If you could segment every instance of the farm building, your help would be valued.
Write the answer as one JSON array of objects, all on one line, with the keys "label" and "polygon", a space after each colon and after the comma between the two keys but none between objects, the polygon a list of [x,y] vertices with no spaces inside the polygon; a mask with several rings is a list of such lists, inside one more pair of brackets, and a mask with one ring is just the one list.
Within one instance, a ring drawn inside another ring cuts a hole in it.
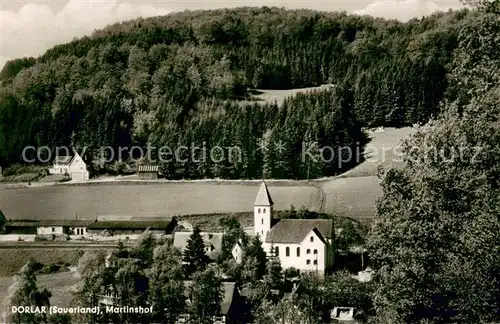
[{"label": "farm building", "polygon": [[73,156],[56,156],[56,157],[53,163],[53,167],[49,169],[49,174],[68,174],[71,178],[73,180],[81,181],[89,179],[89,173],[87,170],[86,164],[78,153],[76,151]]},{"label": "farm building", "polygon": [[9,221],[5,222],[2,226],[4,235],[5,234],[13,234],[32,235],[36,235],[37,233],[38,221],[32,220],[15,220],[13,221]]},{"label": "farm building", "polygon": [[[205,244],[205,251],[208,256],[213,259],[217,257],[220,252],[222,248],[223,233],[215,233],[201,232],[200,234]],[[174,236],[173,245],[178,248],[183,253],[188,244],[188,242],[193,232],[175,232]]]},{"label": "farm building", "polygon": [[38,235],[61,235],[65,234],[70,235],[86,235],[88,226],[95,222],[95,220],[73,219],[68,219],[50,220],[44,219],[39,221],[37,232]]},{"label": "farm building", "polygon": [[138,167],[137,174],[140,179],[144,179],[153,180],[158,179],[158,173],[159,169],[157,165],[139,165]]},{"label": "farm building", "polygon": [[111,235],[132,234],[140,234],[147,230],[148,230],[156,234],[172,234],[177,224],[176,218],[160,218],[162,219],[150,220],[141,220],[137,219],[131,220],[98,220],[94,223],[88,226],[88,234],[99,234],[105,231]]}]

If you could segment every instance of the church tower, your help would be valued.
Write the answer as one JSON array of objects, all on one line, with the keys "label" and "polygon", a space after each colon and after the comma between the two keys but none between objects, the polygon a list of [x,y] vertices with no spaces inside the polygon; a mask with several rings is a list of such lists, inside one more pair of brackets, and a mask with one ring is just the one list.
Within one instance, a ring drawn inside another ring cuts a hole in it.
[{"label": "church tower", "polygon": [[262,182],[254,204],[254,228],[255,234],[260,236],[262,241],[264,241],[266,234],[271,228],[273,208],[274,203],[270,195],[267,187],[265,183],[266,182]]}]

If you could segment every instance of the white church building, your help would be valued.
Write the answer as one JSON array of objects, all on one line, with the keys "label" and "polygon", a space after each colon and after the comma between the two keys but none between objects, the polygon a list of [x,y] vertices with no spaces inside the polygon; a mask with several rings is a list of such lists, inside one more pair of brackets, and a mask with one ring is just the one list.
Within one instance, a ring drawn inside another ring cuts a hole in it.
[{"label": "white church building", "polygon": [[[327,219],[273,219],[273,207],[274,203],[267,187],[264,181],[261,185],[254,204],[254,234],[260,236],[263,243],[263,247],[268,255],[278,257],[281,263],[282,269],[294,268],[300,271],[315,271],[322,275],[325,271],[333,265],[333,250],[334,224],[333,220]],[[239,252],[242,249],[237,244],[233,250],[233,255],[237,261]]]}]

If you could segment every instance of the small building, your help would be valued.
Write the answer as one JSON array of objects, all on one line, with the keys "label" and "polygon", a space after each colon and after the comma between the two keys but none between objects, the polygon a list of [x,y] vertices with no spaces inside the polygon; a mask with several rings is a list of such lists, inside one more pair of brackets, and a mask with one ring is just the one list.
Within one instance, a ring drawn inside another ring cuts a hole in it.
[{"label": "small building", "polygon": [[88,226],[95,222],[95,220],[75,219],[61,219],[57,220],[43,219],[39,221],[37,232],[38,235],[75,235],[82,236],[87,234],[87,230]]},{"label": "small building", "polygon": [[176,218],[160,218],[162,219],[150,220],[140,220],[136,219],[132,220],[98,220],[87,227],[87,229],[89,234],[95,234],[99,235],[101,232],[105,231],[111,235],[141,234],[147,230],[155,234],[162,234],[167,235],[172,234],[177,224]]},{"label": "small building", "polygon": [[158,175],[159,169],[158,165],[139,165],[138,167],[137,174],[139,179],[155,180],[158,179]]},{"label": "small building", "polygon": [[352,307],[334,307],[330,314],[332,320],[336,320],[337,321],[342,322],[357,323],[355,322],[354,321],[354,315],[355,317],[354,308]]},{"label": "small building", "polygon": [[[240,319],[244,313],[241,310],[242,303],[238,291],[234,282],[222,282],[223,294],[222,299],[220,305],[220,314],[213,319],[213,323],[221,324],[238,323],[243,323]],[[186,298],[186,302],[188,309],[192,301],[192,294],[191,294],[193,283],[192,281],[184,281],[184,285],[185,289],[184,293]],[[178,317],[177,323],[190,323],[189,318],[189,314],[183,314]]]},{"label": "small building", "polygon": [[[205,244],[205,251],[207,255],[212,259],[214,259],[218,256],[221,251],[222,247],[223,233],[217,233],[201,232],[200,234]],[[175,232],[174,236],[173,245],[177,248],[183,253],[186,248],[189,240],[193,232]]]},{"label": "small building", "polygon": [[87,167],[85,163],[79,154],[75,151],[73,156],[56,156],[56,157],[53,163],[53,167],[49,169],[49,174],[68,174],[72,180],[80,181],[84,181],[89,179],[89,173]]},{"label": "small building", "polygon": [[11,220],[13,221],[8,221],[6,222],[2,225],[4,234],[8,234],[31,235],[36,235],[39,222],[35,220]]},{"label": "small building", "polygon": [[231,252],[234,259],[236,263],[241,264],[241,263],[243,260],[243,245],[241,242],[237,242],[234,246]]}]

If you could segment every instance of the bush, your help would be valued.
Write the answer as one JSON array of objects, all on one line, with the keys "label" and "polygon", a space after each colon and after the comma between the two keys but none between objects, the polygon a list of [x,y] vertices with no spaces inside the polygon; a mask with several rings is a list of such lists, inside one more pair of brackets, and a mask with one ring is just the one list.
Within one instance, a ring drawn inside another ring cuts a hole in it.
[{"label": "bush", "polygon": [[44,265],[40,272],[44,274],[49,274],[59,272],[60,268],[61,270],[61,265],[53,263],[49,263],[49,264]]},{"label": "bush", "polygon": [[3,174],[5,176],[17,176],[28,173],[32,173],[39,174],[42,172],[46,169],[44,166],[34,165],[25,165],[15,164],[8,167],[4,169]]}]

